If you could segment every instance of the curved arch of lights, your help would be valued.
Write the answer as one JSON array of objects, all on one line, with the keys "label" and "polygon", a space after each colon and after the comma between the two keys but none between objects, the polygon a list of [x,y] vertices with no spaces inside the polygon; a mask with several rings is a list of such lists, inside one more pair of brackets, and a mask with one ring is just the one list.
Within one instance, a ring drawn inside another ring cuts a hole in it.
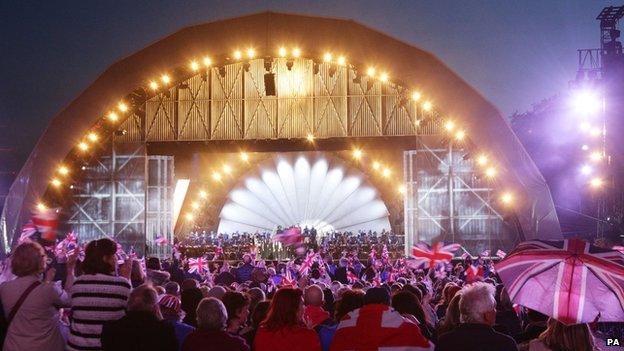
[{"label": "curved arch of lights", "polygon": [[240,232],[273,231],[279,226],[285,227],[295,225],[302,227],[316,228],[319,232],[373,230],[378,232],[390,229],[388,208],[380,198],[376,189],[366,181],[365,175],[358,170],[338,165],[324,157],[314,158],[304,155],[294,157],[276,157],[260,166],[259,171],[252,176],[247,177],[229,193],[227,202],[223,207],[219,216],[220,220],[218,232],[225,233]]}]

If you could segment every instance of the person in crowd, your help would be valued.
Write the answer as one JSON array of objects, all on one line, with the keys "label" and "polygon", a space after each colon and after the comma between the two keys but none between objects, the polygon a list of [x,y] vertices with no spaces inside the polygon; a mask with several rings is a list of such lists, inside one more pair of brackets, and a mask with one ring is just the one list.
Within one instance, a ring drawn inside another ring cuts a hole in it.
[{"label": "person in crowd", "polygon": [[146,277],[145,273],[141,267],[141,262],[137,259],[133,259],[132,262],[131,275],[131,279],[130,277],[132,287],[135,288],[141,285],[145,282]]},{"label": "person in crowd", "polygon": [[348,290],[343,293],[341,298],[336,302],[333,321],[332,323],[323,323],[318,330],[322,351],[329,351],[331,343],[335,334],[338,324],[342,318],[350,312],[364,306],[364,291],[357,289],[353,290]]},{"label": "person in crowd", "polygon": [[183,322],[194,327],[197,327],[196,320],[196,310],[199,303],[204,297],[202,292],[199,287],[194,287],[192,288],[184,289],[181,294],[181,309],[185,312],[185,316]]},{"label": "person in crowd", "polygon": [[547,323],[547,329],[536,339],[530,341],[519,349],[531,351],[592,351],[597,350],[589,326],[585,324],[566,325],[550,317]]},{"label": "person in crowd", "polygon": [[294,350],[307,351],[316,351],[320,350],[320,343],[319,338],[315,331],[308,328],[303,321],[304,307],[301,290],[292,288],[282,288],[277,291],[272,299],[268,314],[258,329],[254,342],[254,349],[257,351],[290,351]]},{"label": "person in crowd", "polygon": [[500,284],[496,286],[497,301],[496,314],[496,320],[494,329],[500,332],[511,336],[518,335],[522,330],[520,320],[517,315],[509,296],[503,285]]},{"label": "person in crowd", "polygon": [[527,322],[522,332],[515,336],[514,338],[518,344],[537,338],[540,334],[546,330],[547,326],[548,316],[541,313],[532,309],[526,308],[526,318]]},{"label": "person in crowd", "polygon": [[434,340],[434,330],[432,326],[428,324],[421,304],[416,295],[408,291],[400,291],[392,296],[392,307],[404,317],[416,323],[419,327],[423,335],[429,340]]},{"label": "person in crowd", "polygon": [[156,290],[151,285],[142,285],[132,290],[128,300],[127,311],[126,315],[120,319],[115,321],[110,321],[104,324],[102,329],[101,340],[102,347],[104,351],[132,351],[139,350],[162,351],[174,351],[178,350],[178,345],[173,326],[167,322],[161,321],[162,317],[160,311],[157,301],[158,297]]},{"label": "person in crowd", "polygon": [[76,278],[74,283],[70,290],[71,294],[71,309],[72,317],[70,321],[70,332],[67,344],[69,350],[95,350],[101,348],[101,339],[102,327],[105,322],[117,320],[124,316],[127,303],[131,288],[129,279],[131,271],[131,259],[127,259],[119,268],[119,275],[115,274],[117,262],[116,254],[117,244],[108,238],[90,241],[85,250],[85,258],[81,266],[84,274]]},{"label": "person in crowd", "polygon": [[252,315],[258,303],[265,300],[266,299],[266,295],[264,291],[264,290],[259,287],[255,287],[246,292],[250,299],[249,312],[250,310],[250,316]]},{"label": "person in crowd", "polygon": [[261,322],[266,318],[270,305],[270,301],[264,300],[257,303],[255,307],[251,313],[250,321],[250,325],[241,335],[246,341],[248,345],[252,346],[256,334]]},{"label": "person in crowd", "polygon": [[243,257],[243,262],[236,270],[236,281],[239,283],[243,283],[252,279],[252,274],[254,267],[252,264],[252,259],[250,254],[244,254]]},{"label": "person in crowd", "polygon": [[246,294],[234,291],[228,291],[223,296],[221,300],[225,306],[228,315],[226,331],[237,336],[247,321],[249,314],[250,299]]},{"label": "person in crowd", "polygon": [[220,286],[214,286],[209,290],[207,296],[205,297],[214,297],[220,300],[222,299],[226,292],[226,290],[224,287]]},{"label": "person in crowd", "polygon": [[442,299],[436,307],[435,312],[437,319],[439,320],[443,318],[448,306],[448,305],[457,292],[462,289],[455,283],[449,282],[444,287],[442,291]]},{"label": "person in crowd", "polygon": [[161,286],[170,280],[170,273],[163,270],[160,261],[157,257],[149,257],[146,263],[147,273],[147,279],[157,286]]},{"label": "person in crowd", "polygon": [[304,303],[305,307],[304,314],[304,319],[308,321],[309,325],[313,328],[330,318],[330,314],[323,308],[324,302],[324,294],[321,288],[317,285],[311,285],[306,287],[304,291]]},{"label": "person in crowd", "polygon": [[197,307],[196,313],[197,319],[197,329],[188,335],[185,339],[182,345],[182,351],[226,350],[231,351],[249,351],[250,349],[244,339],[239,336],[233,335],[225,331],[228,317],[226,309],[223,303],[219,300],[212,297],[202,299]]},{"label": "person in crowd", "polygon": [[438,336],[455,329],[459,326],[460,322],[460,315],[459,304],[461,296],[458,292],[451,300],[451,301],[447,307],[444,318],[439,324],[437,330],[437,334]]},{"label": "person in crowd", "polygon": [[349,268],[348,266],[349,262],[347,258],[342,257],[339,261],[339,265],[335,273],[335,280],[341,283],[342,284],[347,284],[349,283],[348,274],[347,275]]},{"label": "person in crowd", "polygon": [[182,344],[188,334],[190,334],[195,328],[187,324],[182,322],[183,317],[183,313],[181,309],[181,302],[178,297],[167,293],[166,295],[162,296],[158,302],[163,320],[167,322],[173,326],[179,348],[177,349],[181,350]]},{"label": "person in crowd", "polygon": [[[69,257],[66,263],[67,269],[67,276],[64,290],[58,285],[52,282],[56,269],[50,268],[46,273],[47,257],[43,248],[36,242],[24,242],[16,247],[12,253],[10,264],[11,271],[17,278],[0,284],[0,298],[2,302],[3,312],[8,325],[2,349],[6,351],[18,351],[25,350],[42,351],[46,350],[55,351],[61,351],[65,349],[65,343],[60,330],[58,307],[67,307],[70,303],[70,298],[66,290],[70,288],[74,279],[75,255]],[[44,279],[41,283],[41,275],[45,272]]]},{"label": "person in crowd", "polygon": [[459,303],[460,317],[461,324],[453,330],[438,336],[438,342],[436,346],[436,351],[459,350],[483,350],[485,346],[488,351],[510,351],[517,350],[517,346],[515,342],[511,337],[495,331],[492,327],[495,323],[496,315],[495,287],[490,284],[482,282],[476,282],[461,289],[461,295]]},{"label": "person in crowd", "polygon": [[433,344],[422,335],[418,326],[410,320],[404,318],[401,314],[390,307],[390,296],[388,290],[383,287],[374,287],[367,290],[364,299],[364,306],[344,316],[338,326],[330,347],[330,351],[357,350],[373,350],[393,347],[414,350],[433,350]]},{"label": "person in crowd", "polygon": [[172,296],[179,297],[180,295],[180,286],[177,282],[173,281],[169,281],[164,285],[165,293]]},{"label": "person in crowd", "polygon": [[420,290],[421,294],[421,301],[427,320],[431,325],[435,325],[438,323],[439,319],[432,305],[433,292],[426,284],[421,281],[416,284],[416,287]]}]

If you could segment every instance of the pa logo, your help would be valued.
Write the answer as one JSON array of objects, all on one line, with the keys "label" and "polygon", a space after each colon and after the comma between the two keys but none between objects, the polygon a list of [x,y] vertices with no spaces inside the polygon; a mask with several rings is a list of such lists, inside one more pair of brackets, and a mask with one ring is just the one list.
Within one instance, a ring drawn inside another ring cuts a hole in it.
[{"label": "pa logo", "polygon": [[606,342],[606,346],[620,346],[622,345],[621,341],[617,338],[608,338],[604,341]]}]

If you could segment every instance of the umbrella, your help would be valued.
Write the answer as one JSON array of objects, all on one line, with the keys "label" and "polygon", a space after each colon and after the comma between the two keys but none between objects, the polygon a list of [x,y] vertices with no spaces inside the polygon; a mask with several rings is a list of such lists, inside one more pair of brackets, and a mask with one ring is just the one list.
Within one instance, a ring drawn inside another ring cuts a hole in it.
[{"label": "umbrella", "polygon": [[569,239],[562,241],[530,241],[522,243],[502,260],[495,265],[497,271],[507,290],[512,301],[550,316],[566,324],[587,323],[593,321],[600,313],[600,321],[624,321],[624,254],[619,252],[596,247],[580,239]]}]

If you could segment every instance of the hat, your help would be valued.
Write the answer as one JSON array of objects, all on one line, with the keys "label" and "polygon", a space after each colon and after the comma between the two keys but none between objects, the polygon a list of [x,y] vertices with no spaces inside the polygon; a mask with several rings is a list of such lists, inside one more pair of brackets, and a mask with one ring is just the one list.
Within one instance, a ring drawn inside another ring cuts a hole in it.
[{"label": "hat", "polygon": [[367,290],[365,294],[364,300],[364,304],[381,304],[390,305],[390,295],[387,289],[380,287],[374,287]]},{"label": "hat", "polygon": [[172,312],[179,313],[181,309],[181,301],[175,296],[168,294],[164,294],[160,299],[158,303],[161,308],[164,308],[169,310]]}]

